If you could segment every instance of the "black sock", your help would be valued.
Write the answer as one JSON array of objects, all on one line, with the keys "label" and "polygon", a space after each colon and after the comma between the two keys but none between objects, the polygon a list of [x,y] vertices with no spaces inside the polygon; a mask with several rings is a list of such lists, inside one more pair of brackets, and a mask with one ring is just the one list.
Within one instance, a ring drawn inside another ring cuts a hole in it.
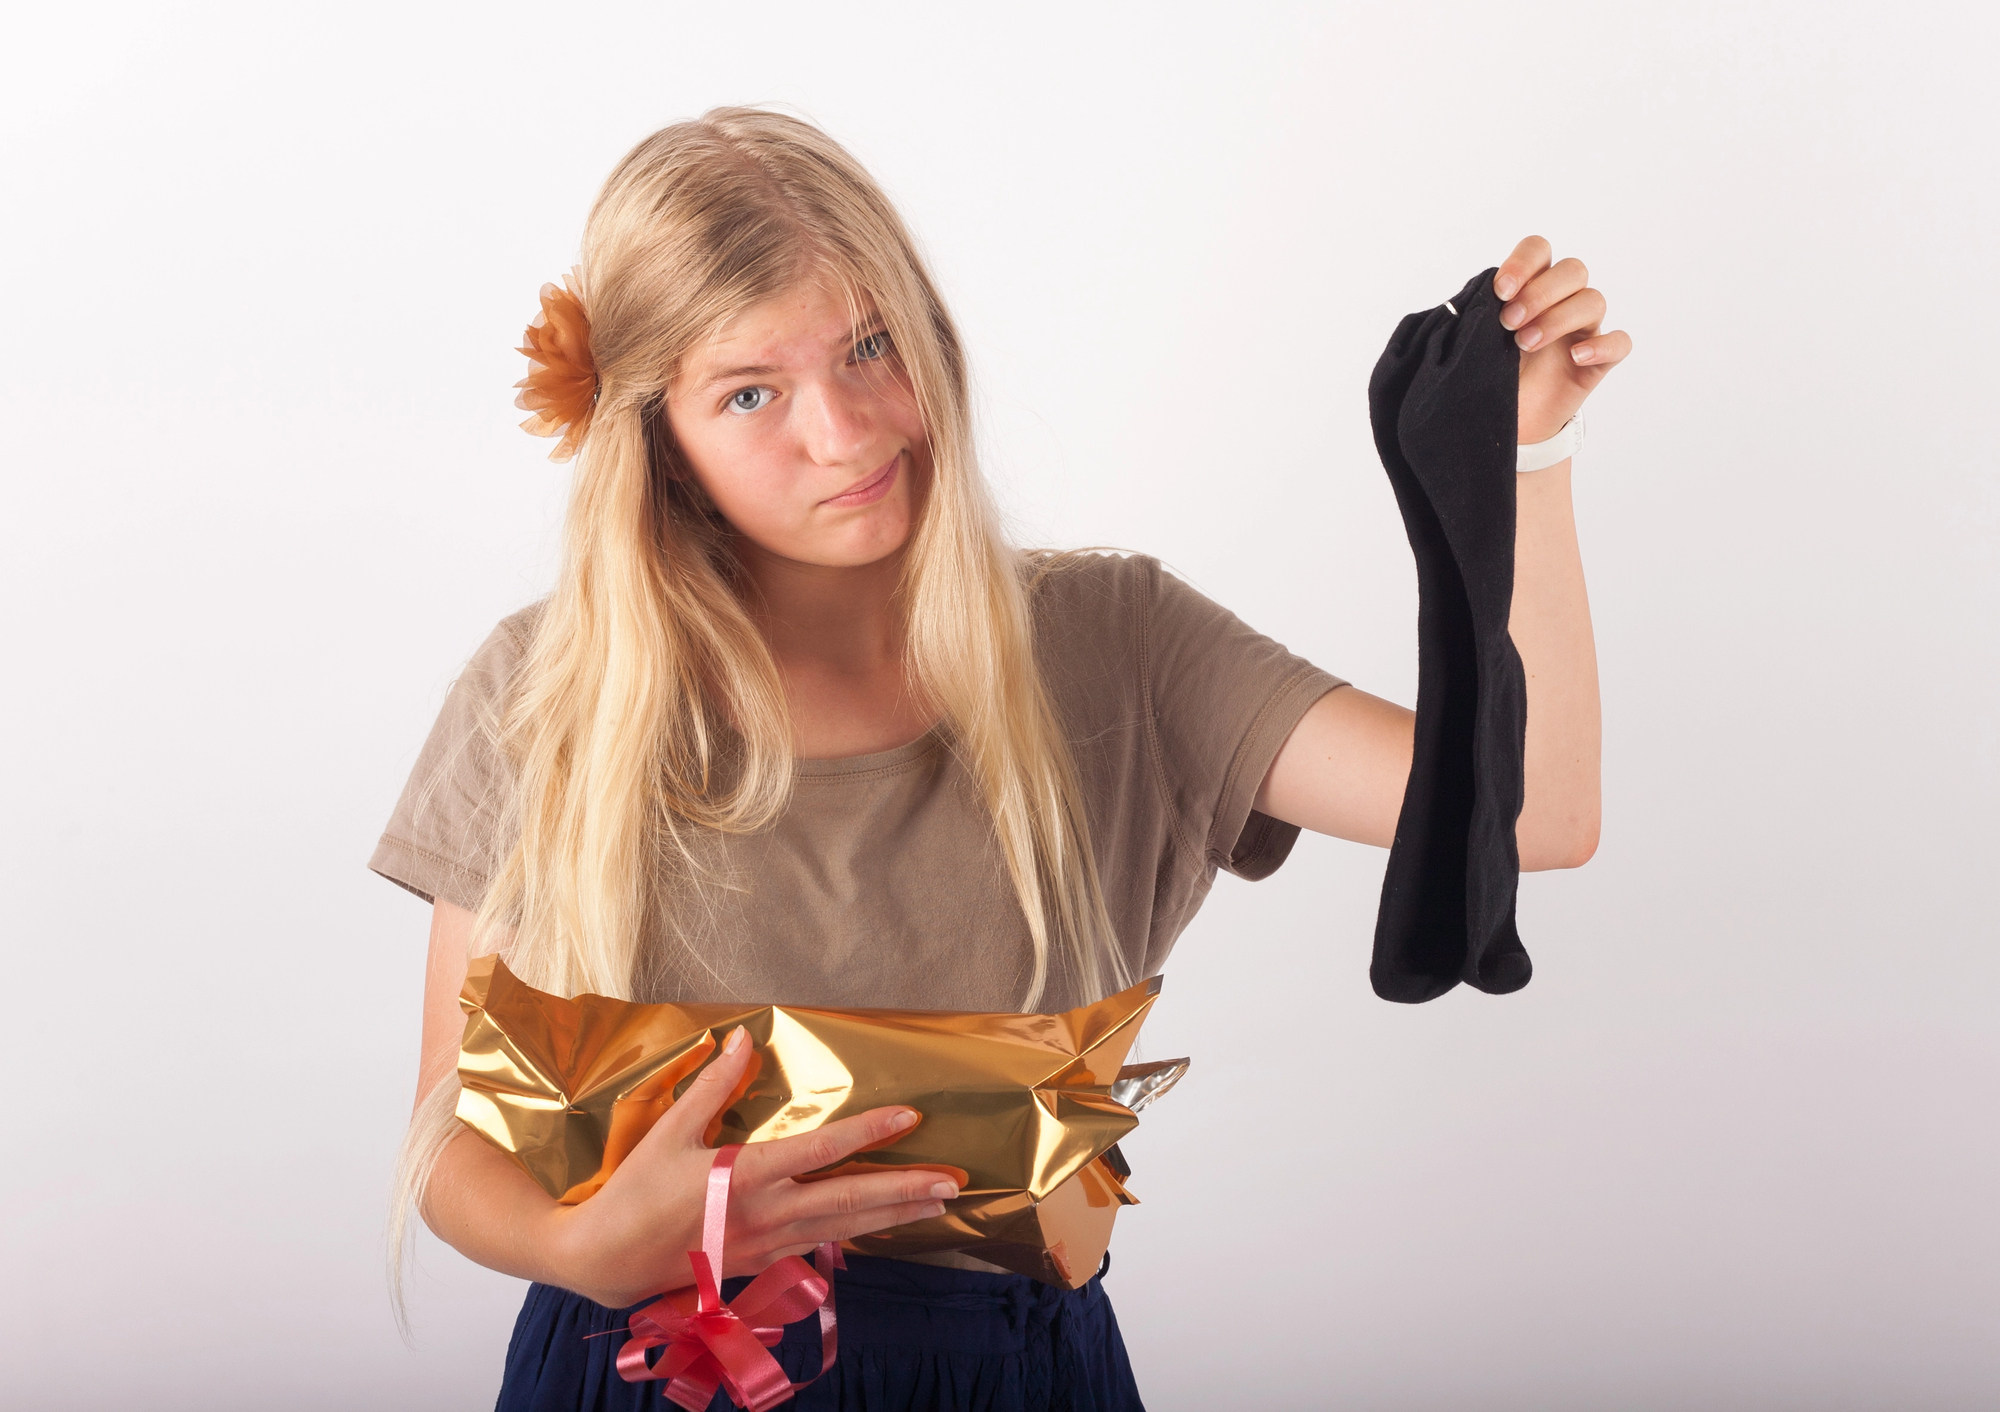
[{"label": "black sock", "polygon": [[1526,690],[1522,665],[1506,630],[1513,592],[1519,356],[1512,333],[1500,326],[1490,268],[1472,279],[1449,303],[1402,319],[1370,378],[1369,405],[1376,444],[1395,491],[1417,563],[1419,590],[1419,678],[1414,759],[1383,884],[1371,968],[1373,988],[1385,999],[1418,1003],[1444,993],[1461,980],[1493,994],[1525,986],[1532,969],[1514,924],[1519,865],[1514,829],[1522,806]]}]

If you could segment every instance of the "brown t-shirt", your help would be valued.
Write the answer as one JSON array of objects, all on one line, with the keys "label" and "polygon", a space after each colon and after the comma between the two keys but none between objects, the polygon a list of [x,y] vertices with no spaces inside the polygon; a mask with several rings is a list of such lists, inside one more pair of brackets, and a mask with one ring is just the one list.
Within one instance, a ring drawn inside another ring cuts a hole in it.
[{"label": "brown t-shirt", "polygon": [[[1251,880],[1269,876],[1287,857],[1299,830],[1253,811],[1254,793],[1299,717],[1324,693],[1345,683],[1292,654],[1142,556],[1089,555],[1061,562],[1032,593],[1037,660],[1074,755],[1109,913],[1134,978],[1157,974],[1221,868]],[[672,968],[642,999],[1001,1011],[1019,1009],[1032,960],[1030,937],[982,800],[945,740],[936,732],[894,750],[845,759],[800,760],[790,807],[765,833],[713,840],[735,888],[712,889],[701,966]],[[500,833],[510,774],[478,725],[502,697],[529,641],[537,606],[502,621],[456,681],[369,866],[421,896],[475,909],[506,839]],[[1057,1012],[1088,1001],[1054,971],[1039,1009]]]}]

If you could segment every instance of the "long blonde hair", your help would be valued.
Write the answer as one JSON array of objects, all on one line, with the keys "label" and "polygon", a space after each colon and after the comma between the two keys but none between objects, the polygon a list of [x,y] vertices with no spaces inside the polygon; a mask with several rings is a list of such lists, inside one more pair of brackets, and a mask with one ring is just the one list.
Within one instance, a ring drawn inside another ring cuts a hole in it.
[{"label": "long blonde hair", "polygon": [[[816,276],[873,299],[914,387],[934,469],[898,591],[910,688],[936,713],[988,810],[1034,947],[1022,1008],[1036,1009],[1057,974],[1077,1000],[1093,999],[1130,981],[1102,899],[1075,767],[1035,665],[1023,556],[1006,543],[973,452],[966,360],[955,328],[898,214],[864,169],[824,132],[791,116],[726,107],[652,134],[620,161],[593,206],[584,239],[580,281],[600,387],[574,479],[559,584],[542,613],[497,731],[518,783],[511,834],[476,919],[475,946],[502,949],[512,970],[542,990],[633,997],[663,965],[700,964],[698,923],[712,860],[704,838],[767,828],[784,811],[793,781],[793,736],[778,667],[746,606],[728,529],[680,470],[662,404],[683,360],[742,310]],[[452,1130],[449,1106],[434,1092],[413,1124],[398,1179],[404,1212]]]}]

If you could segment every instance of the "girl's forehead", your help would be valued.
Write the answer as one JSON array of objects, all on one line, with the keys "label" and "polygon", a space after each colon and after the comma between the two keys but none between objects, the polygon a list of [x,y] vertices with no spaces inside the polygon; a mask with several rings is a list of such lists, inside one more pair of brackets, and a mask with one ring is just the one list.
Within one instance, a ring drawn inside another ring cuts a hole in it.
[{"label": "girl's forehead", "polygon": [[830,354],[843,353],[876,314],[875,303],[865,295],[857,295],[852,303],[841,289],[816,282],[797,285],[745,309],[726,321],[690,361],[693,370],[725,369],[737,365],[780,368],[799,363],[819,364]]}]

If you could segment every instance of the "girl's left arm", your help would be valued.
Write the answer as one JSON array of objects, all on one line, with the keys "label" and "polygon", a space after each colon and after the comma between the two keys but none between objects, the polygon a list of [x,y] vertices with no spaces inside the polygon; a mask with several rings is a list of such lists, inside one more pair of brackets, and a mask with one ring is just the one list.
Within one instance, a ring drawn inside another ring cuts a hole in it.
[{"label": "girl's left arm", "polygon": [[[1516,830],[1523,870],[1577,867],[1593,856],[1599,835],[1601,731],[1594,643],[1570,493],[1571,462],[1518,476],[1515,582],[1508,627],[1526,672],[1528,698],[1524,805]],[[1282,747],[1256,797],[1258,811],[1304,828],[1385,847],[1392,844],[1412,757],[1414,714],[1406,708],[1346,687],[1327,694],[1306,713]],[[1520,243],[1495,274],[1495,293],[1508,302],[1500,315],[1522,349],[1518,441],[1527,445],[1553,436],[1580,408],[1587,394],[1632,348],[1627,333],[1598,331],[1607,306],[1578,259],[1551,263],[1548,241],[1531,236]]]}]

